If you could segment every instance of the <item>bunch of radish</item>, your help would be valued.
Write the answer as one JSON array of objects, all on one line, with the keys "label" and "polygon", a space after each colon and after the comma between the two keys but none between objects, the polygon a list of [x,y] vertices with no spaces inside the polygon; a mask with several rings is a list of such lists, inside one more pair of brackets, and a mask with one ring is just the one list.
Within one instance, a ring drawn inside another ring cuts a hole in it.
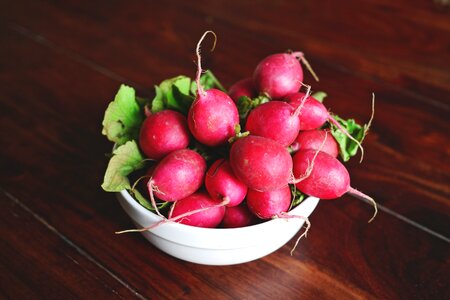
[{"label": "bunch of radish", "polygon": [[[356,139],[328,110],[321,102],[311,95],[311,87],[303,83],[304,77],[301,62],[311,69],[303,54],[299,52],[273,54],[263,59],[256,67],[252,77],[240,80],[226,91],[216,80],[212,86],[204,81],[201,63],[200,45],[207,34],[215,34],[209,30],[201,38],[197,45],[197,71],[195,79],[191,82],[184,77],[177,77],[162,83],[156,90],[157,94],[152,101],[135,96],[133,89],[123,86],[105,114],[103,133],[116,144],[102,187],[108,191],[129,190],[140,203],[160,216],[163,222],[177,222],[188,225],[203,227],[243,227],[274,218],[293,217],[287,214],[291,208],[299,203],[299,195],[317,197],[321,199],[336,199],[347,193],[372,202],[376,211],[376,205],[373,199],[351,187],[349,173],[338,158],[340,147],[330,129],[332,125],[343,136],[354,142],[363,155],[361,144],[362,138]],[[131,186],[129,179],[134,178],[137,182]]]}]

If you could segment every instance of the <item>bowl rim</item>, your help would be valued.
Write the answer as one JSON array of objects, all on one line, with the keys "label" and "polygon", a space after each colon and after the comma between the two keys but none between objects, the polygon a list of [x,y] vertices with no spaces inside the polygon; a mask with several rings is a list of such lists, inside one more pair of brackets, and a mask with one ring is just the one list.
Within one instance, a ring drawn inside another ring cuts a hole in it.
[{"label": "bowl rim", "polygon": [[[260,223],[243,227],[231,228],[220,228],[222,227],[209,228],[199,227],[183,224],[176,222],[170,222],[160,225],[170,225],[183,230],[188,230],[194,234],[210,233],[214,231],[217,232],[225,232],[236,231],[238,230],[242,232],[247,231],[262,230],[266,227],[270,226],[275,222],[282,221],[283,219],[274,218],[274,219],[267,220]],[[125,188],[119,192],[122,196],[127,202],[129,204],[140,213],[148,217],[151,222],[158,222],[164,220],[163,218],[157,215],[144,207],[135,199],[131,195]],[[307,203],[312,202],[313,206],[312,211],[304,217],[308,217],[316,207],[320,199],[316,197],[311,196],[307,196],[301,203],[287,212],[288,215],[295,215],[295,212],[302,210]],[[136,222],[141,226],[144,227],[140,222]],[[284,219],[285,221],[291,219]],[[151,229],[150,232],[154,232]]]}]

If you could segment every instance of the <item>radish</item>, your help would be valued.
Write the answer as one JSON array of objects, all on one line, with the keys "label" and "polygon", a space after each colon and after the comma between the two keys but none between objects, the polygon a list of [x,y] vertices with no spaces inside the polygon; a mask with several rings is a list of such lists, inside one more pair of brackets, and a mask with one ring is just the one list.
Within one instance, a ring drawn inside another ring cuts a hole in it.
[{"label": "radish", "polygon": [[258,217],[262,219],[270,219],[288,211],[291,203],[291,191],[288,185],[287,185],[279,189],[268,191],[261,192],[249,189],[246,200],[249,209]]},{"label": "radish", "polygon": [[205,179],[205,186],[210,196],[214,199],[228,199],[229,204],[228,202],[227,206],[235,206],[240,204],[244,199],[247,193],[247,186],[234,176],[228,161],[223,159],[219,159],[214,162],[209,169],[206,174]]},{"label": "radish", "polygon": [[168,221],[176,221],[182,224],[199,227],[213,228],[220,224],[225,214],[225,207],[222,203],[218,202],[205,193],[199,192],[200,193],[195,193],[185,198],[173,203],[169,215]]},{"label": "radish", "polygon": [[297,92],[286,97],[285,98],[286,101],[295,108],[302,107],[301,111],[299,115],[300,123],[300,130],[310,130],[319,128],[324,125],[327,121],[333,124],[342,132],[349,138],[357,144],[361,151],[361,162],[364,155],[364,150],[360,142],[350,135],[346,129],[341,126],[339,122],[334,119],[329,113],[325,106],[320,102],[313,97],[308,95],[308,93]]},{"label": "radish", "polygon": [[246,204],[232,207],[226,207],[224,216],[220,227],[229,228],[236,228],[248,226],[252,225],[257,223],[257,219],[255,215],[249,210],[248,206]]},{"label": "radish", "polygon": [[269,138],[279,143],[283,146],[286,147],[292,144],[299,132],[300,126],[299,118],[298,116],[302,108],[300,106],[296,109],[287,103],[282,101],[271,101],[260,105],[253,109],[248,116],[246,121],[245,130],[250,132],[253,135]]},{"label": "radish", "polygon": [[350,177],[348,171],[339,160],[324,152],[313,150],[300,150],[293,156],[293,171],[295,177],[299,177],[306,173],[309,175],[297,182],[295,185],[300,191],[308,195],[320,198],[325,200],[338,198],[347,193],[351,195],[369,202],[374,206],[375,211],[373,216],[369,221],[373,220],[377,213],[377,206],[375,201],[370,197],[355,189],[350,186]]},{"label": "radish", "polygon": [[172,110],[164,110],[154,114],[150,114],[143,123],[140,131],[139,142],[141,149],[148,158],[158,160],[175,150],[186,148],[188,146],[190,139],[189,129],[188,129],[186,117],[180,113]]},{"label": "radish", "polygon": [[259,191],[267,191],[281,188],[287,185],[292,176],[292,159],[287,149],[278,143],[270,139],[257,136],[251,135],[237,139],[233,144],[230,151],[230,164],[235,176],[251,189]]},{"label": "radish", "polygon": [[307,131],[301,131],[296,138],[294,142],[291,146],[295,151],[300,150],[312,149],[313,150],[319,150],[327,153],[337,159],[339,152],[339,148],[337,143],[333,136],[328,132],[324,130],[309,130]]},{"label": "radish", "polygon": [[199,189],[203,182],[205,171],[206,173],[206,163],[203,157],[195,151],[188,149],[181,149],[170,153],[160,161],[153,171],[153,173],[147,185],[152,203],[158,215],[162,216],[157,209],[154,197],[155,196],[164,201],[173,202],[189,196]]},{"label": "radish", "polygon": [[253,79],[250,77],[251,78],[246,78],[239,81],[234,84],[229,88],[228,93],[235,103],[237,103],[240,97],[245,96],[252,98],[256,97],[258,93],[257,92],[255,88],[253,83]]},{"label": "radish", "polygon": [[253,75],[253,80],[256,88],[259,92],[267,95],[273,99],[280,99],[290,94],[298,92],[303,81],[303,71],[299,61],[299,59],[306,65],[316,79],[319,80],[311,68],[309,64],[305,59],[303,53],[299,52],[292,53],[282,53],[270,55],[261,61],[257,66]]},{"label": "radish", "polygon": [[235,104],[231,98],[225,93],[217,89],[204,90],[200,83],[200,78],[202,71],[201,64],[200,47],[201,43],[207,34],[211,33],[216,37],[212,31],[206,31],[203,35],[197,45],[196,52],[197,52],[198,64],[196,80],[197,88],[197,95],[188,112],[188,125],[191,132],[198,141],[209,146],[217,146],[226,143],[229,138],[235,135],[235,127],[239,122],[239,115]]}]

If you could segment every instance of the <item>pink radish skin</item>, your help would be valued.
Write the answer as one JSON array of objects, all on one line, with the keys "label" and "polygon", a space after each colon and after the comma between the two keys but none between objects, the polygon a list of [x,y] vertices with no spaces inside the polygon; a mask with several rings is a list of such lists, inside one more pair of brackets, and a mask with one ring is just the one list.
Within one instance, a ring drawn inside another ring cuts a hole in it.
[{"label": "pink radish skin", "polygon": [[188,149],[183,149],[172,152],[160,161],[153,171],[152,177],[148,183],[148,187],[151,197],[153,194],[157,197],[162,200],[171,202],[179,200],[192,194],[199,189],[202,184],[206,170],[206,163],[203,157],[195,151]]},{"label": "pink radish skin", "polygon": [[228,93],[231,99],[232,99],[236,104],[240,97],[245,96],[252,98],[256,97],[258,93],[257,92],[255,88],[253,83],[253,79],[250,77],[251,78],[246,78],[239,81],[234,84],[229,88]]},{"label": "pink radish skin", "polygon": [[248,131],[253,135],[269,138],[279,143],[285,147],[291,145],[299,133],[300,125],[298,114],[300,111],[297,112],[293,107],[285,102],[279,101],[271,101],[260,105],[253,109],[248,116],[245,127],[246,131]]},{"label": "pink radish skin", "polygon": [[262,219],[269,219],[278,216],[283,213],[288,211],[291,203],[291,192],[288,184],[280,189],[272,190],[273,191],[260,192],[252,190],[248,190],[247,200],[247,204],[249,209],[258,217]]},{"label": "pink radish skin", "polygon": [[377,213],[377,204],[371,197],[355,189],[350,186],[350,177],[348,171],[340,161],[326,153],[314,150],[301,150],[295,154],[293,159],[294,163],[293,173],[296,178],[310,170],[309,176],[296,184],[296,187],[302,192],[308,195],[324,199],[333,199],[338,198],[347,193],[353,196],[361,199],[373,205],[374,209],[374,216],[368,221],[370,222],[374,219]]},{"label": "pink radish skin", "polygon": [[307,131],[302,131],[299,133],[292,146],[299,150],[305,150],[309,149],[314,150],[319,150],[327,153],[336,159],[339,153],[339,148],[337,143],[332,134],[323,130],[309,130]]},{"label": "pink radish skin", "polygon": [[254,214],[248,209],[247,205],[240,205],[233,207],[226,207],[225,214],[221,223],[221,227],[226,228],[236,228],[248,226],[256,224],[258,220]]},{"label": "pink radish skin", "polygon": [[226,143],[229,139],[235,135],[235,127],[239,122],[239,116],[237,108],[232,99],[225,93],[216,89],[204,90],[200,83],[200,77],[202,72],[200,50],[201,43],[207,34],[211,33],[215,36],[214,32],[206,31],[199,41],[196,48],[198,63],[196,80],[197,86],[197,95],[188,112],[188,125],[191,132],[198,141],[208,146],[217,146]]},{"label": "pink radish skin", "polygon": [[[309,166],[313,163],[312,171],[309,176],[296,184],[296,186],[300,191],[309,195],[323,199],[333,199],[338,198],[349,191],[350,187],[350,179],[349,174],[344,165],[335,158],[326,153],[322,152],[316,153],[316,150],[300,150],[294,155],[293,160],[294,164],[293,171],[295,177],[299,177],[306,172]],[[317,155],[313,162],[314,154],[318,154]]]},{"label": "pink radish skin", "polygon": [[[304,101],[303,106],[299,115],[300,123],[300,130],[309,130],[316,129],[322,126],[330,117],[328,112],[325,106],[320,102],[311,96],[308,96]],[[285,100],[296,109],[301,105],[302,101],[305,96],[305,93],[297,92],[286,97]]]},{"label": "pink radish skin", "polygon": [[158,160],[175,150],[186,148],[188,145],[190,140],[190,136],[186,118],[180,113],[170,110],[164,110],[148,116],[143,123],[140,131],[139,142],[141,149],[148,158]]},{"label": "pink radish skin", "polygon": [[[199,227],[212,228],[217,227],[221,222],[225,213],[225,207],[205,193],[200,192],[191,195],[174,203],[169,216],[169,220],[174,219],[186,213],[186,216],[179,219],[177,222],[182,224]],[[197,209],[200,212],[189,214]]]},{"label": "pink radish skin", "polygon": [[205,177],[205,186],[210,196],[214,199],[223,200],[221,199],[227,198],[229,202],[226,206],[235,206],[240,204],[244,199],[247,193],[247,186],[238,179],[234,174],[230,167],[229,162],[223,159],[218,159],[220,160],[215,161],[208,170]]},{"label": "pink radish skin", "polygon": [[261,93],[267,95],[273,99],[279,99],[291,94],[298,92],[303,81],[303,71],[299,61],[294,55],[285,53],[271,55],[263,59],[257,66],[253,75],[253,81],[257,90]]},{"label": "pink radish skin", "polygon": [[267,191],[281,188],[287,185],[291,178],[292,168],[292,159],[287,149],[278,143],[270,139],[257,136],[250,135],[239,139],[233,143],[230,152],[230,164],[235,176],[251,189],[259,191]]},{"label": "pink radish skin", "polygon": [[237,109],[234,103],[229,96],[217,89],[210,89],[203,94],[199,93],[196,99],[190,107],[188,115],[188,124],[191,132],[197,140],[203,144],[210,146],[217,146],[226,143],[229,139],[235,135],[235,126],[240,123]]}]

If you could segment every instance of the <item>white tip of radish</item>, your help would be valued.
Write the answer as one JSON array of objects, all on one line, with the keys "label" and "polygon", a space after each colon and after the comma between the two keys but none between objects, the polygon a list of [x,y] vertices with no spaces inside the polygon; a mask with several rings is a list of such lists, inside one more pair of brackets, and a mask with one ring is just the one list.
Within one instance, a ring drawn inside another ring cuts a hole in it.
[{"label": "white tip of radish", "polygon": [[209,30],[204,33],[197,44],[196,48],[197,60],[197,67],[196,82],[197,86],[198,94],[203,95],[205,95],[205,90],[204,92],[203,88],[200,83],[200,79],[202,71],[201,62],[201,57],[200,52],[201,44],[206,36],[210,33],[214,36],[214,42],[211,50],[212,52],[215,48],[217,40],[217,36],[214,32]]},{"label": "white tip of radish", "polygon": [[373,221],[376,216],[378,212],[377,204],[374,199],[367,195],[351,187],[350,187],[347,193],[348,193],[353,196],[370,204],[374,207],[374,213],[372,217],[368,222],[369,223]]}]

